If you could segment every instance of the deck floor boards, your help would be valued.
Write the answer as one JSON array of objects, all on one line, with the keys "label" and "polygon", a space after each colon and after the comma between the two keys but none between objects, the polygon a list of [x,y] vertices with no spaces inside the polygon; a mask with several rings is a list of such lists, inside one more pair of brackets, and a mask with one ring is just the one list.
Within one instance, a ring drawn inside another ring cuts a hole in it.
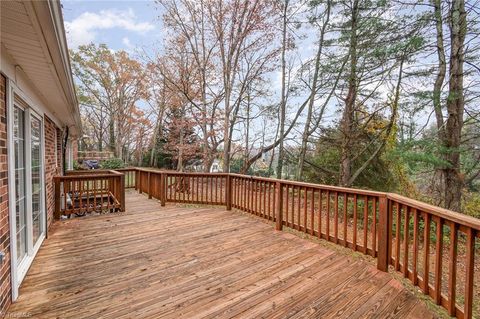
[{"label": "deck floor boards", "polygon": [[261,222],[256,218],[218,208],[189,208],[173,206],[161,207],[159,203],[130,190],[127,195],[127,213],[77,218],[56,222],[33,263],[20,289],[20,298],[10,307],[9,312],[27,314],[34,318],[300,318],[434,318],[424,305],[389,274],[378,271],[375,267],[362,260],[336,253],[315,243],[285,232],[276,232],[271,225]]}]

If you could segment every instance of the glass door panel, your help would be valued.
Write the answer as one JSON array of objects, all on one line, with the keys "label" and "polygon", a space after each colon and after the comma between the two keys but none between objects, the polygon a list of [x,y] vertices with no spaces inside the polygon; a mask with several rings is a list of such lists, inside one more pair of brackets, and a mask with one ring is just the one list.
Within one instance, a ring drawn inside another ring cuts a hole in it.
[{"label": "glass door panel", "polygon": [[14,129],[13,131],[15,166],[15,180],[16,224],[16,233],[17,243],[16,247],[17,253],[17,264],[22,262],[27,253],[27,224],[26,189],[25,185],[26,183],[25,156],[25,111],[17,107],[14,107],[14,124],[13,122]]},{"label": "glass door panel", "polygon": [[31,141],[30,145],[31,151],[32,196],[32,226],[33,236],[32,234],[33,245],[35,245],[40,236],[44,231],[42,197],[42,162],[41,153],[42,155],[41,144],[42,122],[34,116],[31,116],[31,134],[30,132]]}]

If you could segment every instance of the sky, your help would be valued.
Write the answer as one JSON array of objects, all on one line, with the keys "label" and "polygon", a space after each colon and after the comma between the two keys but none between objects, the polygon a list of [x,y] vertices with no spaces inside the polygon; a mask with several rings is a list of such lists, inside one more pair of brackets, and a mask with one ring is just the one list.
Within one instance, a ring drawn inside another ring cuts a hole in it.
[{"label": "sky", "polygon": [[[143,51],[150,55],[162,47],[161,43],[164,33],[161,20],[162,12],[153,0],[102,0],[62,0],[63,11],[69,49],[76,49],[79,45],[88,44],[92,42],[96,44],[104,43],[112,50],[124,50],[134,56]],[[316,36],[316,32],[307,32],[308,36],[296,44],[302,49],[297,52],[299,61],[305,61],[312,57],[316,50],[316,45],[313,40]],[[270,83],[274,93],[280,92],[281,84],[281,75],[279,70],[270,75]],[[335,106],[331,104],[332,111],[325,114],[325,118],[328,122],[339,115],[334,112]],[[297,111],[293,108],[287,117],[292,117]]]},{"label": "sky", "polygon": [[127,1],[119,1],[107,0],[103,1],[93,0],[64,0],[62,3],[68,43],[70,49],[75,49],[80,45],[87,44],[91,42],[108,44],[106,45],[114,50],[118,50],[122,49],[128,52],[133,52],[137,49],[142,48],[149,50],[154,44],[159,42],[162,38],[160,17],[161,13],[155,5],[154,1],[147,0]]},{"label": "sky", "polygon": [[[112,51],[124,50],[135,57],[144,52],[151,57],[162,47],[161,43],[164,35],[161,19],[162,12],[154,0],[76,0],[61,0],[69,49],[77,49],[79,45],[84,45],[92,42],[96,44],[106,44]],[[300,60],[307,60],[317,51],[312,39],[301,40],[302,51],[295,53]],[[281,88],[281,73],[279,69],[269,76],[275,99],[279,99],[278,95]],[[296,112],[296,108],[288,108],[287,113],[287,118],[293,118]],[[139,101],[138,105],[141,109],[147,107],[143,101]],[[255,123],[251,126],[262,125],[262,123]]]}]

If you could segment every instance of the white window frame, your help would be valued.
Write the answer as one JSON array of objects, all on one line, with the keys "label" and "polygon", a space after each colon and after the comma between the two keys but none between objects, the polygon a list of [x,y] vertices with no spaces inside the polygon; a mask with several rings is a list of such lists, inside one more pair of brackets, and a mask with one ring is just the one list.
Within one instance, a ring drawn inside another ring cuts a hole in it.
[{"label": "white window frame", "polygon": [[67,170],[72,170],[73,168],[73,149],[72,140],[69,138],[67,142],[66,155],[67,159],[66,162],[66,166]]},{"label": "white window frame", "polygon": [[[12,300],[15,301],[18,297],[19,288],[41,245],[45,239],[47,228],[46,222],[47,216],[45,198],[45,147],[44,114],[11,80],[7,78],[6,92],[7,98],[7,143],[9,151],[8,154],[8,179],[10,237],[11,269],[12,295]],[[26,165],[25,178],[27,182],[25,186],[25,193],[27,197],[26,209],[27,211],[27,234],[26,238],[27,244],[27,254],[24,258],[21,263],[17,265],[17,256],[16,252],[17,242],[16,235],[15,186],[15,171],[11,168],[15,166],[15,157],[13,135],[13,129],[14,121],[12,116],[15,104],[15,94],[28,105],[28,109],[18,104],[17,106],[25,110],[25,150],[26,148],[25,159]],[[31,165],[31,116],[34,116],[41,121],[41,159],[42,163],[40,172],[42,193],[41,194],[41,208],[43,211],[41,223],[43,224],[43,231],[34,246],[32,239],[32,226]]]}]

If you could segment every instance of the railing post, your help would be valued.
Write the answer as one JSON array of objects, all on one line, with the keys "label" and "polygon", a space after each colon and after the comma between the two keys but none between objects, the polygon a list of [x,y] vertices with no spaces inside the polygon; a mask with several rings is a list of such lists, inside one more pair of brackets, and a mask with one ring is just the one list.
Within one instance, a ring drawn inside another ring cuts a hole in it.
[{"label": "railing post", "polygon": [[54,189],[55,203],[55,207],[54,211],[55,219],[59,219],[61,214],[60,209],[61,194],[60,193],[60,181],[58,177],[54,177]]},{"label": "railing post", "polygon": [[227,210],[231,210],[232,206],[232,179],[230,174],[228,174],[226,180],[226,208]]},{"label": "railing post", "polygon": [[388,200],[386,196],[379,197],[379,215],[378,238],[378,247],[377,268],[382,271],[387,272],[388,268],[389,261],[388,259],[390,246],[389,243],[390,242],[389,237],[390,232],[389,229],[389,217]]},{"label": "railing post", "polygon": [[475,261],[475,243],[476,231],[469,227],[466,233],[467,236],[466,241],[466,277],[465,284],[464,317],[468,319],[473,318],[474,294],[474,285],[475,279],[474,275]]},{"label": "railing post", "polygon": [[135,190],[137,190],[137,186],[138,172],[140,172],[136,169],[132,172],[134,173],[133,178],[134,176],[133,186]]},{"label": "railing post", "polygon": [[160,196],[161,206],[165,206],[166,204],[166,186],[167,188],[166,179],[166,175],[165,173],[161,173],[160,176]]},{"label": "railing post", "polygon": [[121,212],[125,212],[126,209],[125,204],[125,176],[122,172],[122,175],[120,175],[119,182],[120,183],[118,188],[119,190],[119,194],[120,210]]},{"label": "railing post", "polygon": [[151,199],[152,197],[152,192],[151,177],[151,173],[149,170],[148,175],[147,184],[147,188],[148,198]]},{"label": "railing post", "polygon": [[276,223],[275,224],[275,229],[280,232],[283,228],[283,194],[282,183],[278,180],[275,187],[276,197],[275,209],[276,207],[275,215],[275,219]]},{"label": "railing post", "polygon": [[137,171],[138,175],[137,182],[136,181],[138,193],[141,194],[142,192],[141,185],[142,187],[142,171],[138,170],[140,171]]}]

